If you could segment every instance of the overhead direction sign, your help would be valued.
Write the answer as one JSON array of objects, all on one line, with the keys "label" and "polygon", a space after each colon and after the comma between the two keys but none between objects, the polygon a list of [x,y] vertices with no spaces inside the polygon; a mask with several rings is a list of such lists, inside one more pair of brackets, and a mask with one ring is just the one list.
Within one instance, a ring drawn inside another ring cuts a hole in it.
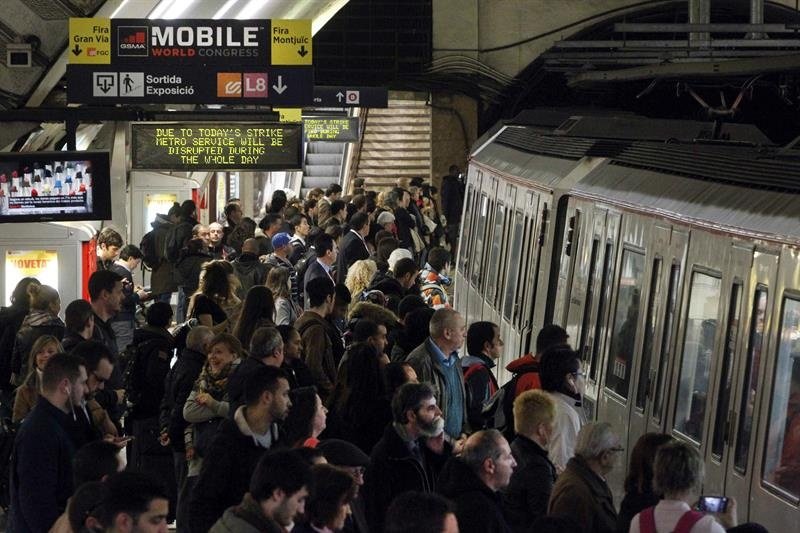
[{"label": "overhead direction sign", "polygon": [[111,30],[110,19],[104,18],[69,18],[69,33],[68,50],[69,63],[78,64],[109,64],[111,59]]},{"label": "overhead direction sign", "polygon": [[360,107],[383,108],[388,107],[388,89],[384,87],[328,86],[315,86],[313,91],[314,99],[313,97],[314,105],[320,107]]},{"label": "overhead direction sign", "polygon": [[190,103],[255,104],[301,107],[311,105],[313,100],[313,69],[305,67],[282,66],[248,67],[238,68],[210,67],[206,68],[154,67],[138,70],[132,66],[109,66],[67,65],[67,99],[69,103],[105,105],[120,103],[140,104],[147,103]]},{"label": "overhead direction sign", "polygon": [[186,171],[239,170],[292,170],[301,168],[301,124],[271,123],[218,123],[192,123],[131,123],[131,156],[133,169]]},{"label": "overhead direction sign", "polygon": [[272,19],[271,24],[270,42],[271,52],[271,65],[312,65],[312,44],[311,21],[307,19],[290,20],[286,19]]}]

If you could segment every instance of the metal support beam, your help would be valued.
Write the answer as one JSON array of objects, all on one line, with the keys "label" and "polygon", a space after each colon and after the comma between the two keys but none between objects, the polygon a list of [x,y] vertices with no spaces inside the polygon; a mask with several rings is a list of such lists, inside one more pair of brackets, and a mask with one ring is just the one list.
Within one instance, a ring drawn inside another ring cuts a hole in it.
[{"label": "metal support beam", "polygon": [[[698,23],[705,24],[710,23],[710,0],[689,0],[689,22],[694,24]],[[692,32],[690,35],[690,41],[697,42],[707,42],[710,38],[710,34],[706,32]]]},{"label": "metal support beam", "polygon": [[750,24],[746,23],[708,23],[700,24],[678,23],[615,23],[614,28],[615,33],[680,33],[699,32],[722,33],[744,33],[752,31],[776,33],[793,33],[800,28],[797,24],[767,23]]},{"label": "metal support beam", "polygon": [[[750,20],[751,24],[763,24],[764,20],[764,0],[751,0],[750,7]],[[754,31],[747,34],[745,38],[752,39],[764,39],[768,36],[761,32]]]}]

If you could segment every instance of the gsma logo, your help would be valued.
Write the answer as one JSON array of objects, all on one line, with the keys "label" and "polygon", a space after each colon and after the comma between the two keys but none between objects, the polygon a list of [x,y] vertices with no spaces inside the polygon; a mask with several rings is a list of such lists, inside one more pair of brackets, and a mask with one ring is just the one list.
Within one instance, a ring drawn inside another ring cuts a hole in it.
[{"label": "gsma logo", "polygon": [[146,26],[119,26],[117,38],[118,38],[117,51],[118,56],[148,57],[148,41],[147,37],[149,28]]},{"label": "gsma logo", "polygon": [[217,74],[217,97],[242,97],[242,77],[241,73],[227,73],[221,72]]}]

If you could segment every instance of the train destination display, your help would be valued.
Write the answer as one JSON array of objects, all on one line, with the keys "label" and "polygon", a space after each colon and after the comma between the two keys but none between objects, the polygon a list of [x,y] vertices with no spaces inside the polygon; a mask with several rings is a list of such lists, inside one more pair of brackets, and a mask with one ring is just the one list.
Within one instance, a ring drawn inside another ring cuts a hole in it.
[{"label": "train destination display", "polygon": [[261,123],[193,123],[135,123],[131,125],[132,168],[142,170],[205,171],[220,170],[292,170],[301,168],[301,124]]},{"label": "train destination display", "polygon": [[56,152],[31,154],[4,154],[0,159],[0,222],[67,220],[99,220],[110,218],[109,206],[108,155],[103,153]]}]

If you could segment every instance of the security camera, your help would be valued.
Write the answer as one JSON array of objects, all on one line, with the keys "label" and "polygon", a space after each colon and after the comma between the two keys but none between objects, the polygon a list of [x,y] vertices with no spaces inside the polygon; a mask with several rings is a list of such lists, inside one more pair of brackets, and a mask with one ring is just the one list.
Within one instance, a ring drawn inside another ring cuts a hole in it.
[{"label": "security camera", "polygon": [[28,43],[8,43],[6,46],[6,66],[9,68],[29,68],[32,64],[32,45]]}]

